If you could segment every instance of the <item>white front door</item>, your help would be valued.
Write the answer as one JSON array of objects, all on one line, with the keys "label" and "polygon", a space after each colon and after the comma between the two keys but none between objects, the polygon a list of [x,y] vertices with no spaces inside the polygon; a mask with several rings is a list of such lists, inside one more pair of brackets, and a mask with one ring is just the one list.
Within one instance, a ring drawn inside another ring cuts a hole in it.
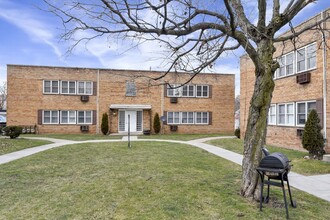
[{"label": "white front door", "polygon": [[128,132],[129,127],[130,125],[130,132],[141,132],[142,130],[143,120],[142,115],[143,111],[139,110],[119,110],[119,122],[118,127],[119,132]]},{"label": "white front door", "polygon": [[130,132],[135,132],[137,131],[136,124],[137,126],[136,116],[136,114],[137,116],[136,111],[131,111],[131,110],[129,111],[125,111],[125,132],[128,132],[130,129]]}]

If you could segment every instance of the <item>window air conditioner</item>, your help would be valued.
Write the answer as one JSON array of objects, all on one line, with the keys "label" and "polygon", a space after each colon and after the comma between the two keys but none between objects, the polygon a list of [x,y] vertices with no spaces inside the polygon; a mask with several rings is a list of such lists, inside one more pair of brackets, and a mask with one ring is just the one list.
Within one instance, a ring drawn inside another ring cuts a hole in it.
[{"label": "window air conditioner", "polygon": [[170,99],[170,103],[177,103],[178,102],[178,98],[176,97],[171,97]]},{"label": "window air conditioner", "polygon": [[300,128],[298,128],[297,131],[297,136],[301,138],[302,138],[304,131],[304,129]]},{"label": "window air conditioner", "polygon": [[82,95],[81,97],[81,101],[84,102],[88,102],[89,100],[89,96],[85,95]]},{"label": "window air conditioner", "polygon": [[178,127],[177,125],[171,125],[170,128],[171,131],[177,131]]},{"label": "window air conditioner", "polygon": [[302,84],[309,83],[310,81],[311,76],[310,72],[307,72],[299,74],[296,76],[296,82],[300,84]]},{"label": "window air conditioner", "polygon": [[84,126],[80,126],[80,130],[84,132],[89,130],[89,126],[87,125],[82,125]]}]

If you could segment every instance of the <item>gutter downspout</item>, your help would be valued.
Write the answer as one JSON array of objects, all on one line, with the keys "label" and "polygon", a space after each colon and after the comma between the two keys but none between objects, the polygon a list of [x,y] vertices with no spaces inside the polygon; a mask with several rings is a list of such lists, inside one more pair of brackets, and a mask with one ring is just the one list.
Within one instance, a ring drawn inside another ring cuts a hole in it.
[{"label": "gutter downspout", "polygon": [[[323,133],[325,144],[327,140],[327,125],[326,121],[327,117],[327,105],[326,107],[327,101],[327,71],[326,60],[327,56],[326,45],[326,32],[325,34],[322,30],[322,35],[323,53]],[[322,18],[323,20],[325,11],[324,11],[322,12],[321,13],[321,20]],[[322,24],[322,28],[324,31],[325,27],[325,22],[323,22]]]}]

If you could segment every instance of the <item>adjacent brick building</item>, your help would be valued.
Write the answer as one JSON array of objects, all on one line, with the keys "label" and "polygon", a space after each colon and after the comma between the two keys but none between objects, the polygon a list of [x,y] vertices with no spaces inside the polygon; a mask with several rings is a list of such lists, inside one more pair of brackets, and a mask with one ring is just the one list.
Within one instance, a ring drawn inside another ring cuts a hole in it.
[{"label": "adjacent brick building", "polygon": [[[324,135],[326,140],[326,151],[330,153],[329,137],[330,139],[330,114],[329,110],[330,104],[330,73],[329,68],[330,57],[329,48],[330,42],[328,32],[324,40],[326,44],[323,44],[322,32],[315,30],[311,30],[304,33],[296,40],[294,45],[292,42],[278,43],[276,47],[275,59],[279,59],[280,67],[276,72],[274,78],[275,86],[268,117],[268,124],[266,142],[268,144],[297,149],[302,149],[301,137],[308,114],[311,109],[316,109],[320,117]],[[240,62],[240,93],[240,111],[241,135],[245,134],[247,120],[250,102],[252,96],[255,78],[254,73],[254,67],[252,62],[246,55],[241,57]],[[330,12],[330,8],[320,14],[309,19],[296,27],[296,31],[317,20],[320,20],[325,14]],[[323,28],[329,29],[330,25],[329,21],[322,24]],[[285,32],[283,35],[289,34]]]},{"label": "adjacent brick building", "polygon": [[[164,119],[163,133],[232,133],[234,129],[234,74],[199,74],[189,83],[177,89],[173,89],[174,85],[185,83],[191,76],[185,73],[169,73],[163,78],[157,81],[151,79],[161,76],[165,72],[80,68],[52,67],[42,66],[8,65],[7,70],[8,95],[7,112],[7,125],[35,126],[38,133],[100,133],[101,118],[103,113],[108,113],[109,119],[110,133],[126,133],[129,126],[131,132],[141,133],[146,130],[152,130],[152,121],[156,112]],[[128,116],[131,120],[128,125]]]}]

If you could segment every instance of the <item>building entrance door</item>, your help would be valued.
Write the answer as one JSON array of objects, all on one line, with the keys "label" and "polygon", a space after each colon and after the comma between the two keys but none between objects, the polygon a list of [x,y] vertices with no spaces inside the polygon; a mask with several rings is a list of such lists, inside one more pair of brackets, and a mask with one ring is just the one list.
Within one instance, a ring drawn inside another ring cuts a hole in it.
[{"label": "building entrance door", "polygon": [[140,110],[120,110],[119,113],[119,132],[128,132],[128,125],[130,125],[130,132],[141,132],[142,130],[142,111]]},{"label": "building entrance door", "polygon": [[135,132],[137,131],[136,124],[137,126],[137,122],[136,111],[134,111],[128,110],[130,111],[125,111],[125,132],[128,132],[129,126],[130,128],[130,132]]}]

